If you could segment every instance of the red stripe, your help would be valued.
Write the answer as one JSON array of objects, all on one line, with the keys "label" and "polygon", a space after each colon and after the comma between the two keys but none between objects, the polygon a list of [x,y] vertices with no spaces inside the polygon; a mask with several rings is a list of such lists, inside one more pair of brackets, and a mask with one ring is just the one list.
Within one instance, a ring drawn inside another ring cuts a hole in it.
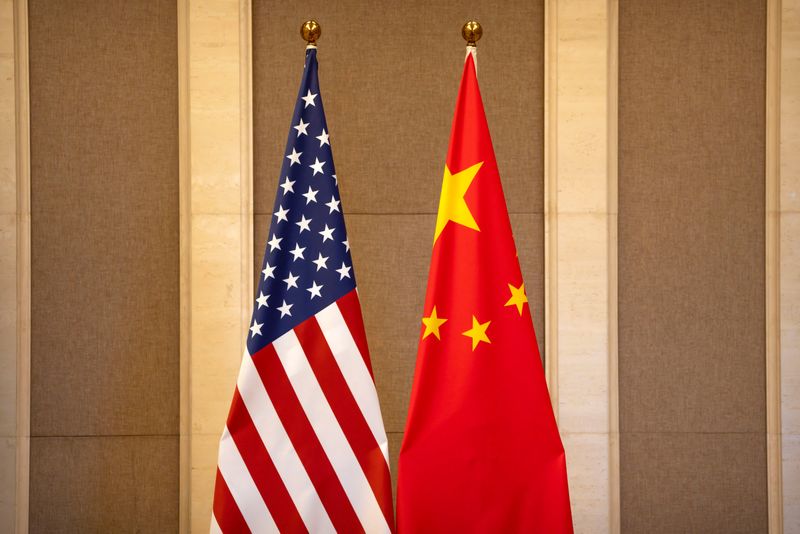
[{"label": "red stripe", "polygon": [[232,404],[228,418],[227,426],[254,482],[269,510],[280,532],[308,532],[291,497],[288,492],[250,416],[237,388],[234,393]]},{"label": "red stripe", "polygon": [[213,503],[213,513],[218,525],[223,533],[248,533],[250,530],[245,521],[219,469],[217,469]]},{"label": "red stripe", "polygon": [[365,532],[347,496],[306,415],[272,344],[269,344],[253,356],[253,361],[268,394],[297,454],[300,459],[330,518],[337,531],[350,533]]},{"label": "red stripe", "polygon": [[372,369],[360,304],[357,291],[354,289],[336,302],[356,344],[367,368],[374,382],[374,375]]},{"label": "red stripe", "polygon": [[333,355],[316,318],[312,317],[295,328],[296,334],[317,379],[334,414],[363,470],[386,519],[388,525],[393,525],[393,518],[391,484],[388,466],[376,440]]}]

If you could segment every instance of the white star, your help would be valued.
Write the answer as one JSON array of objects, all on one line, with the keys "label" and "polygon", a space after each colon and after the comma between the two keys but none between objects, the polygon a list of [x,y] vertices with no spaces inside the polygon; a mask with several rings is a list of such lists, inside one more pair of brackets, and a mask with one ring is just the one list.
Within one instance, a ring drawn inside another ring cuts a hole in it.
[{"label": "white star", "polygon": [[261,271],[264,275],[264,279],[265,281],[269,278],[274,278],[274,274],[273,273],[276,267],[272,266],[268,263],[267,262],[265,269]]},{"label": "white star", "polygon": [[253,325],[249,328],[252,333],[250,337],[254,337],[256,335],[262,336],[261,329],[262,325],[263,327],[263,323],[258,323],[254,318],[253,323]]},{"label": "white star", "polygon": [[277,309],[281,312],[281,318],[282,318],[286,315],[292,316],[290,310],[293,305],[294,304],[287,304],[285,300],[283,300],[283,305],[278,307]]},{"label": "white star", "polygon": [[272,252],[276,249],[281,250],[280,243],[282,240],[282,238],[278,238],[274,233],[272,238],[268,243],[270,248],[270,252]]},{"label": "white star", "polygon": [[287,290],[292,287],[297,288],[297,281],[299,278],[299,276],[294,276],[290,271],[289,274],[288,278],[283,280],[287,285]]},{"label": "white star", "polygon": [[306,247],[300,247],[298,242],[297,244],[296,242],[295,250],[289,252],[294,256],[293,262],[294,261],[298,259],[304,259],[304,258],[303,254],[306,249]]},{"label": "white star", "polygon": [[351,267],[346,266],[344,262],[343,262],[341,268],[336,270],[340,275],[340,280],[343,280],[344,277],[351,278],[350,273]]},{"label": "white star", "polygon": [[279,210],[273,214],[277,217],[277,222],[286,221],[288,221],[286,214],[290,211],[289,209],[285,209],[281,206],[279,206]]},{"label": "white star", "polygon": [[338,175],[334,174],[332,176],[335,181],[335,183],[338,187],[338,181],[337,176]]},{"label": "white star", "polygon": [[306,289],[311,293],[310,299],[312,299],[316,296],[321,297],[320,289],[324,286],[322,285],[317,286],[316,281],[312,282],[312,286]]},{"label": "white star", "polygon": [[317,157],[316,159],[315,157],[315,163],[308,166],[314,170],[312,176],[314,176],[318,173],[320,173],[324,174],[323,170],[323,166],[326,162],[324,161],[320,162]]},{"label": "white star", "polygon": [[303,231],[310,231],[310,230],[309,226],[312,221],[312,219],[306,219],[304,215],[301,215],[301,220],[295,223],[297,225],[300,227],[300,233],[301,235]]},{"label": "white star", "polygon": [[323,257],[320,252],[319,255],[317,259],[312,261],[312,263],[316,264],[317,268],[317,272],[318,271],[323,268],[327,270],[327,266],[326,263],[329,258],[330,257]]},{"label": "white star", "polygon": [[330,211],[329,214],[333,212],[334,211],[340,212],[339,205],[340,205],[340,201],[335,199],[332,195],[331,200],[331,201],[325,204],[325,205],[329,207]]},{"label": "white star", "polygon": [[300,156],[303,152],[296,152],[296,151],[293,147],[292,150],[292,154],[286,156],[286,158],[291,160],[290,166],[294,165],[295,163],[299,164],[300,162]]},{"label": "white star", "polygon": [[294,183],[295,185],[295,181],[290,181],[288,175],[285,179],[284,183],[280,184],[280,187],[284,189],[284,195],[285,195],[290,192],[294,194],[293,187]]},{"label": "white star", "polygon": [[344,244],[346,248],[346,252],[349,252],[350,249],[349,240],[350,239],[342,241],[342,244]]},{"label": "white star", "polygon": [[267,300],[269,297],[269,295],[264,295],[260,290],[259,292],[259,296],[256,300],[258,304],[258,310],[262,307],[268,307]]},{"label": "white star", "polygon": [[318,194],[318,190],[314,190],[309,186],[309,191],[301,196],[305,197],[307,201],[307,205],[311,202],[317,202],[316,197],[317,192]]},{"label": "white star", "polygon": [[308,107],[310,105],[315,107],[315,99],[317,95],[318,94],[312,94],[310,90],[308,90],[307,94],[305,97],[301,97],[302,101],[303,99],[305,103],[304,109]]},{"label": "white star", "polygon": [[332,235],[335,229],[336,228],[329,228],[327,224],[326,224],[324,230],[319,232],[318,233],[323,236],[323,243],[329,239],[333,239]]},{"label": "white star", "polygon": [[315,137],[320,141],[320,149],[323,145],[327,145],[326,144],[330,146],[329,139],[329,134],[323,129],[321,133],[321,135]]},{"label": "white star", "polygon": [[299,124],[293,127],[293,128],[297,130],[297,138],[301,135],[308,135],[307,133],[307,129],[310,123],[304,123],[304,122],[301,116]]}]

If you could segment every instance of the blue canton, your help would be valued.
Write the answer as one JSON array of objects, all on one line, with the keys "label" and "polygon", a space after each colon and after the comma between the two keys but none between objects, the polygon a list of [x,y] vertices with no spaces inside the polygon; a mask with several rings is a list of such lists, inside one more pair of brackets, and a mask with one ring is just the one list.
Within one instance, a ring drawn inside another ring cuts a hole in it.
[{"label": "blue canton", "polygon": [[316,48],[307,48],[305,67],[286,147],[263,263],[258,285],[247,345],[250,354],[254,354],[288,331],[355,289],[356,285],[326,121],[319,87]]}]

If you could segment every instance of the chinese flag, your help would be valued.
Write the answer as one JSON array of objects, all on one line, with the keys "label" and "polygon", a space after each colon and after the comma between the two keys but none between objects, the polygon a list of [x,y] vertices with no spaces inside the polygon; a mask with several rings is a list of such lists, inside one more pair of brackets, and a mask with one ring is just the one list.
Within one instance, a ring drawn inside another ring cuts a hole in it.
[{"label": "chinese flag", "polygon": [[433,250],[409,413],[399,459],[397,508],[399,532],[414,533],[437,532],[532,532],[555,533],[572,532],[565,455],[551,407],[500,179],[477,80],[473,53],[467,54],[454,115],[435,231]]}]

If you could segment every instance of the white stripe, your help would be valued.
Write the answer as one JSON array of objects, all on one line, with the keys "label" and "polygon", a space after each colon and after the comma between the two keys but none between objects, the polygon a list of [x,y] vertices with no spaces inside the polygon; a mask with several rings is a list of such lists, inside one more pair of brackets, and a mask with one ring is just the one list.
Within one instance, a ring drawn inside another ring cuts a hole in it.
[{"label": "white stripe", "polygon": [[333,303],[318,313],[316,317],[324,336],[351,391],[365,418],[370,429],[381,449],[388,466],[388,442],[385,432],[375,385],[351,332],[337,304]]},{"label": "white stripe", "polygon": [[211,517],[210,534],[223,534],[221,530],[213,513],[212,513]]},{"label": "white stripe", "polygon": [[278,532],[277,527],[242,458],[235,443],[226,426],[220,441],[219,452],[219,470],[245,521],[252,532]]},{"label": "white stripe", "polygon": [[306,527],[310,532],[335,533],[335,529],[277,414],[274,406],[263,385],[249,353],[245,352],[237,384],[240,395],[261,438],[280,476]]},{"label": "white stripe", "polygon": [[294,331],[291,330],[273,342],[274,347],[304,410],[365,531],[370,532],[391,532],[366,477],[315,377],[309,362]]}]

